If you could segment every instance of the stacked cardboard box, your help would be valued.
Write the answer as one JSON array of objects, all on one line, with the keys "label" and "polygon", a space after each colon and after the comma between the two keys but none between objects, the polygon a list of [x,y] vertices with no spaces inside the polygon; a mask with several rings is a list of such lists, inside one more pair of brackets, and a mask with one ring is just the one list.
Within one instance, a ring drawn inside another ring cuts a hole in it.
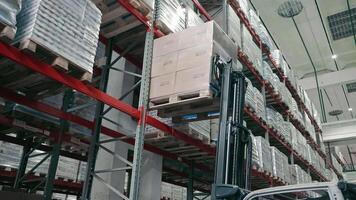
[{"label": "stacked cardboard box", "polygon": [[16,28],[16,15],[20,12],[21,8],[21,0],[2,0],[0,4],[0,24],[4,24],[13,28]]},{"label": "stacked cardboard box", "polygon": [[15,40],[15,43],[27,40],[29,39],[39,45],[47,49],[51,52],[66,59],[79,67],[85,71],[92,73],[94,61],[99,35],[101,19],[101,11],[89,0],[81,0],[77,1],[67,0],[23,0],[23,7],[17,18],[17,25],[18,29]]},{"label": "stacked cardboard box", "polygon": [[154,43],[152,68],[150,98],[151,100],[165,98],[175,95],[195,93],[199,93],[199,91],[210,91],[211,72],[212,62],[212,56],[216,54],[220,55],[224,59],[228,60],[232,57],[235,61],[237,56],[236,52],[237,48],[234,44],[215,22],[212,21],[199,26],[189,28],[185,30],[156,39]]}]

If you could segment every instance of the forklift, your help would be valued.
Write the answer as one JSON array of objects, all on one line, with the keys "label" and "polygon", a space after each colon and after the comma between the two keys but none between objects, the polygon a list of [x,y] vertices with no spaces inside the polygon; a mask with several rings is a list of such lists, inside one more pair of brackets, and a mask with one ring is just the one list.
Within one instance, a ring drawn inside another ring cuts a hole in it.
[{"label": "forklift", "polygon": [[313,183],[297,185],[291,185],[275,187],[253,191],[250,191],[250,176],[252,149],[252,140],[250,136],[250,131],[243,125],[243,114],[246,86],[245,78],[243,73],[235,67],[231,61],[227,62],[223,61],[217,54],[213,59],[213,71],[212,75],[214,78],[211,83],[211,88],[217,92],[217,95],[220,99],[220,110],[219,133],[217,141],[214,182],[212,186],[212,192],[211,199],[216,200],[239,200],[282,199],[324,200],[356,200],[356,185],[344,181],[336,182]]}]

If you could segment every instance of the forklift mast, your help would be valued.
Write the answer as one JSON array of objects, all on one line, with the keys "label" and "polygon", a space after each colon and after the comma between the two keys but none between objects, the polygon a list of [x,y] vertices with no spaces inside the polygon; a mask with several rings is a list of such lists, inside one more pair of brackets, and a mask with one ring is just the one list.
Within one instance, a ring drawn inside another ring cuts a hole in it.
[{"label": "forklift mast", "polygon": [[212,199],[239,199],[242,195],[243,197],[244,189],[249,189],[249,184],[251,152],[251,139],[248,131],[243,124],[243,114],[246,84],[244,74],[240,71],[236,71],[233,67],[233,62],[224,63],[217,55],[214,60],[214,66],[220,74],[219,78],[220,88],[220,112],[219,133],[216,150],[215,171],[214,183],[212,187]]}]

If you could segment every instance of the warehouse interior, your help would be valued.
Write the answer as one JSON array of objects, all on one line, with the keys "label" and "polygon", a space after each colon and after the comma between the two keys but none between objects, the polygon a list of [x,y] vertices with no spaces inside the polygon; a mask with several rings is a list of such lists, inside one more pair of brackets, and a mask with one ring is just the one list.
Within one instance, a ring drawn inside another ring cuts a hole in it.
[{"label": "warehouse interior", "polygon": [[89,200],[212,200],[303,199],[307,200],[356,199],[356,136],[356,4],[355,0],[79,0],[0,0],[0,199]]}]

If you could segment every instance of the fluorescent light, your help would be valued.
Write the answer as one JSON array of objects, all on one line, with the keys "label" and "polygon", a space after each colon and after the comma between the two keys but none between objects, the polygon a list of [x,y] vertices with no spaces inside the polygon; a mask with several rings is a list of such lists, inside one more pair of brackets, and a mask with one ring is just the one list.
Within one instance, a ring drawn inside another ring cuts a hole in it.
[{"label": "fluorescent light", "polygon": [[334,53],[331,57],[332,59],[336,59],[337,57],[336,53],[335,55]]},{"label": "fluorescent light", "polygon": [[348,108],[348,111],[352,111],[353,110],[350,106],[350,108]]}]

